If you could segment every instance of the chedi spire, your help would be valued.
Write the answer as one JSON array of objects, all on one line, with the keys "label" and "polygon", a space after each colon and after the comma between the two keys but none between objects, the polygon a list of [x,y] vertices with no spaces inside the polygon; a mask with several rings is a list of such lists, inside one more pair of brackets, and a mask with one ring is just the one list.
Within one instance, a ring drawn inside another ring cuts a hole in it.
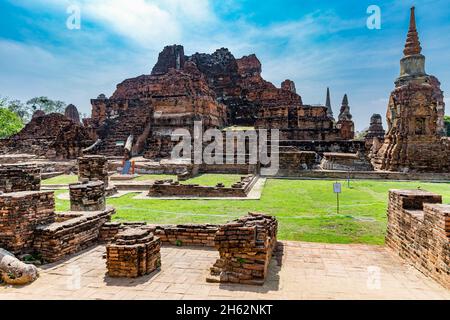
[{"label": "chedi spire", "polygon": [[422,49],[420,43],[418,34],[416,26],[415,13],[415,7],[412,7],[410,13],[410,20],[409,29],[405,46],[404,51],[404,56],[401,60],[400,65],[401,66],[400,75],[396,82],[397,87],[405,84],[413,80],[414,81],[423,77],[426,76],[425,67],[425,57],[421,53]]},{"label": "chedi spire", "polygon": [[411,7],[410,18],[410,24],[404,51],[404,56],[408,56],[413,55],[420,54],[422,50],[420,43],[418,34],[416,26],[415,13],[415,7]]},{"label": "chedi spire", "polygon": [[331,89],[327,88],[326,100],[326,104],[325,105],[327,108],[327,113],[328,117],[333,118],[333,113],[331,103],[330,90]]},{"label": "chedi spire", "polygon": [[347,94],[345,94],[343,99],[339,117],[340,122],[341,121],[350,121],[352,120],[352,116],[350,112],[349,101],[348,103],[348,98]]}]

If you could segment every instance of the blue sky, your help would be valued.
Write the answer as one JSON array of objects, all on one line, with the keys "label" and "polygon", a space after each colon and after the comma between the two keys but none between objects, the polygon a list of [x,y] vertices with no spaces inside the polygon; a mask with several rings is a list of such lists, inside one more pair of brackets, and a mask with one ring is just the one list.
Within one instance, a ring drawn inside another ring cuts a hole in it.
[{"label": "blue sky", "polygon": [[[338,1],[284,0],[82,0],[75,1],[54,0],[1,0],[0,8],[0,95],[23,100],[42,95],[77,105],[82,113],[90,113],[90,99],[103,93],[109,96],[113,93],[116,85],[127,78],[150,73],[159,52],[167,44],[184,44],[187,55],[197,52],[211,52],[220,47],[228,47],[236,57],[256,53],[263,65],[263,76],[278,86],[285,79],[293,79],[305,104],[325,103],[326,86],[330,86],[334,113],[338,112],[343,95],[348,94],[357,129],[368,127],[369,117],[374,113],[385,114],[388,98],[395,79],[399,73],[399,64],[407,32],[410,6],[415,4],[419,32],[424,54],[427,58],[427,72],[440,78],[444,92],[450,92],[450,8],[448,0],[397,1],[359,0]],[[66,26],[67,8],[75,3],[81,8],[81,30],[69,30]],[[378,5],[381,10],[381,30],[369,30],[366,25],[368,5]],[[447,114],[450,114],[450,100],[447,96]]]}]

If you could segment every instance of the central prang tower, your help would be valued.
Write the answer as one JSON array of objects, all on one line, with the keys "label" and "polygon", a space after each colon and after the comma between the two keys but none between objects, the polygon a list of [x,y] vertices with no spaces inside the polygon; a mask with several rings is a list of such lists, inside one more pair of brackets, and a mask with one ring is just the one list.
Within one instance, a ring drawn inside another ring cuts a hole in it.
[{"label": "central prang tower", "polygon": [[400,62],[400,76],[395,82],[395,88],[390,97],[387,113],[388,130],[383,144],[374,157],[372,163],[377,170],[398,171],[445,172],[450,171],[450,142],[448,138],[444,138],[444,121],[445,107],[443,93],[440,88],[440,83],[436,77],[425,74],[425,56],[421,54],[422,50],[416,26],[415,13],[415,7],[411,9],[409,30],[404,51],[404,56]]}]

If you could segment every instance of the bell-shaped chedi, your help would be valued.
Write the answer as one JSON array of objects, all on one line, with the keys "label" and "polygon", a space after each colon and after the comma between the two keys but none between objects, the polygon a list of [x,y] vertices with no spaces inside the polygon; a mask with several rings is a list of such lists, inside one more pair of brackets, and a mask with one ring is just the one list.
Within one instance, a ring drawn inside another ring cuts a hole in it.
[{"label": "bell-shaped chedi", "polygon": [[73,121],[74,123],[78,124],[82,123],[80,121],[80,117],[77,107],[72,104],[70,104],[66,107],[65,112],[65,116],[69,119]]},{"label": "bell-shaped chedi", "polygon": [[448,138],[444,138],[444,118],[445,110],[444,97],[437,78],[425,73],[425,58],[422,54],[415,19],[415,7],[411,8],[409,31],[404,51],[404,56],[401,60],[401,69],[400,76],[395,82],[395,88],[390,97],[387,113],[387,122],[388,128],[385,138],[384,143],[372,160],[375,168],[380,170],[397,171],[446,172],[450,171],[450,143]]},{"label": "bell-shaped chedi", "polygon": [[351,113],[350,112],[350,108],[347,94],[345,94],[343,99],[342,104],[340,111],[340,112],[336,126],[340,131],[340,135],[343,139],[347,140],[351,140],[354,139],[355,132],[354,131],[354,123],[352,119],[353,117]]},{"label": "bell-shaped chedi", "polygon": [[372,138],[384,139],[385,133],[385,129],[384,131],[382,120],[382,116],[379,114],[373,114],[370,120],[370,125],[366,135],[365,138],[367,140],[374,139]]}]

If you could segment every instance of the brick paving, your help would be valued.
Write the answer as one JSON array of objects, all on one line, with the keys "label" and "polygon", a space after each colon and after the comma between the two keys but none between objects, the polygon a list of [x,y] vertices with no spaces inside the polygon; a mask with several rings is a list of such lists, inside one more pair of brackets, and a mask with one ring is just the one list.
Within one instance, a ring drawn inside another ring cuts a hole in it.
[{"label": "brick paving", "polygon": [[222,284],[210,284],[205,281],[209,269],[218,257],[218,251],[207,249],[169,247],[165,246],[161,249],[162,257],[162,267],[160,271],[138,279],[115,279],[107,277],[104,258],[105,246],[98,246],[67,259],[62,262],[41,267],[39,279],[30,285],[22,287],[12,287],[0,286],[0,299],[72,299],[76,300],[95,299],[143,299],[147,300],[164,299],[176,300],[237,299],[387,299],[450,299],[450,292],[440,285],[405,263],[386,248],[381,246],[320,244],[297,242],[283,242],[284,250],[281,267],[277,265],[277,261],[273,259],[270,268],[268,278],[264,286],[253,286]]}]

